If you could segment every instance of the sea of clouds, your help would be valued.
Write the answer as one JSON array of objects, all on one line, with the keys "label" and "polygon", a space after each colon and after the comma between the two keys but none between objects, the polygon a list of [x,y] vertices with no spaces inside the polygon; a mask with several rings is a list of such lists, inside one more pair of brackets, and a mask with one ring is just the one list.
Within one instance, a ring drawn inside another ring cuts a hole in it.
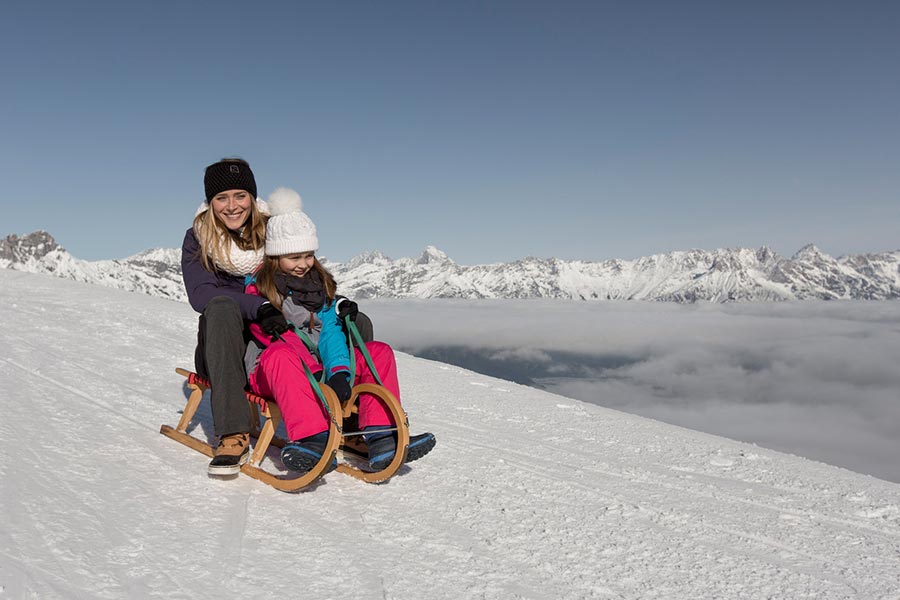
[{"label": "sea of clouds", "polygon": [[[900,483],[900,333],[900,302],[822,301],[775,303],[685,305],[647,302],[571,302],[555,300],[448,301],[426,300],[368,300],[361,307],[374,319],[376,336],[404,351],[623,411],[811,458]],[[447,403],[453,403],[453,390],[447,390]]]}]

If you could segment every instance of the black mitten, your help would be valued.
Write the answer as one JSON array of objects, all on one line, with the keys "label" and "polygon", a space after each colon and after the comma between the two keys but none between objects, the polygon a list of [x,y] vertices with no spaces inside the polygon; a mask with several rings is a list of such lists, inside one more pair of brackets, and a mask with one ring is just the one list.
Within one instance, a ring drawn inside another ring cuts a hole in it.
[{"label": "black mitten", "polygon": [[265,303],[259,309],[257,313],[257,320],[263,332],[274,338],[288,331],[289,327],[287,322],[282,313],[270,303]]},{"label": "black mitten", "polygon": [[357,303],[344,297],[340,297],[336,305],[337,313],[341,323],[345,322],[346,317],[350,316],[350,320],[355,322],[359,311]]},{"label": "black mitten", "polygon": [[349,381],[349,374],[345,372],[334,373],[328,380],[327,383],[335,393],[340,401],[342,403],[347,401],[351,395],[351,387]]}]

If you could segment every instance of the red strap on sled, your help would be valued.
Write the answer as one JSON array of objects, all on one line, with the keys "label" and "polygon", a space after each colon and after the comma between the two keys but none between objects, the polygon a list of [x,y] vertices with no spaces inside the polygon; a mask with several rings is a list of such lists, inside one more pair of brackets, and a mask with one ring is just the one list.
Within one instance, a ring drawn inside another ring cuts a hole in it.
[{"label": "red strap on sled", "polygon": [[[252,402],[260,406],[263,411],[267,410],[267,405],[268,399],[245,390],[245,395],[248,401]],[[193,372],[189,372],[187,379],[188,383],[207,388],[211,388],[210,382]]]}]

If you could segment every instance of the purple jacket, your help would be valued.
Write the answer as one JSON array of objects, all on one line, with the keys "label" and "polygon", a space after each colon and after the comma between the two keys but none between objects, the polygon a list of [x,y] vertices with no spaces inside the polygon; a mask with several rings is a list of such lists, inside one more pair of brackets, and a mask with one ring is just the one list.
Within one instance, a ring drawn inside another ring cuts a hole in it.
[{"label": "purple jacket", "polygon": [[266,301],[262,296],[244,293],[245,287],[245,278],[222,272],[210,272],[203,267],[200,257],[200,245],[191,227],[186,233],[183,241],[181,263],[183,279],[190,304],[195,311],[202,313],[209,301],[213,298],[219,296],[225,296],[234,299],[239,306],[243,317],[248,320],[255,320],[259,307]]}]

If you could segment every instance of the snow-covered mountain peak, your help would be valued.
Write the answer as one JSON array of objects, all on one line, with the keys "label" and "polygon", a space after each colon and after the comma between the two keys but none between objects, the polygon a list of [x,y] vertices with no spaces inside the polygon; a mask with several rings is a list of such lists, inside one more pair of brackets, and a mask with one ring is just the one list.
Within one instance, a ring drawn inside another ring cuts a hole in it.
[{"label": "snow-covered mountain peak", "polygon": [[143,251],[129,257],[124,260],[135,260],[152,261],[167,262],[172,260],[173,258],[180,261],[180,249],[170,248],[156,248]]},{"label": "snow-covered mountain peak", "polygon": [[358,255],[352,258],[347,264],[352,267],[359,267],[363,265],[383,265],[392,262],[392,259],[380,251],[370,251]]},{"label": "snow-covered mountain peak", "polygon": [[830,258],[830,256],[824,253],[812,243],[810,243],[805,245],[792,256],[792,260],[821,260],[824,258]]},{"label": "snow-covered mountain peak", "polygon": [[767,246],[763,244],[756,252],[756,258],[758,262],[765,264],[775,261],[779,258],[778,254],[771,249]]},{"label": "snow-covered mountain peak", "polygon": [[7,260],[13,262],[25,262],[35,260],[39,260],[51,252],[58,250],[64,250],[47,231],[39,230],[21,237],[14,234],[9,235],[4,239],[0,241],[0,260]]},{"label": "snow-covered mountain peak", "polygon": [[421,265],[434,264],[441,264],[454,263],[448,256],[448,255],[434,246],[428,245],[415,263]]}]

